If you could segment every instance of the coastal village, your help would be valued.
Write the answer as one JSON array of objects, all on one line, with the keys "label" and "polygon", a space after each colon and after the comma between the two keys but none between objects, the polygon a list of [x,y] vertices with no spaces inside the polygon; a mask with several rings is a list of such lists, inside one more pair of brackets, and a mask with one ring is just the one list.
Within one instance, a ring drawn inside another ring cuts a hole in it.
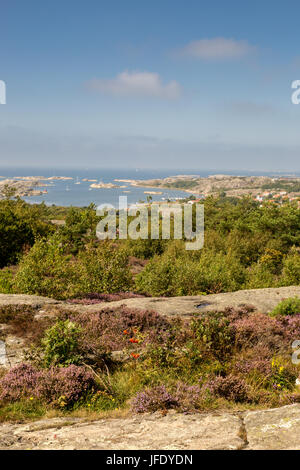
[{"label": "coastal village", "polygon": [[[73,184],[89,183],[89,190],[96,189],[119,189],[124,193],[131,192],[124,189],[132,187],[140,187],[145,189],[145,201],[137,201],[136,205],[147,205],[159,203],[168,203],[172,202],[168,197],[161,197],[159,201],[153,200],[153,196],[163,196],[163,189],[179,190],[188,193],[187,197],[172,198],[173,202],[187,202],[191,204],[200,203],[208,196],[231,197],[241,198],[249,194],[254,200],[260,203],[271,202],[281,205],[287,203],[296,203],[300,208],[300,177],[278,177],[254,176],[248,177],[225,175],[211,175],[207,177],[202,177],[195,175],[178,175],[162,179],[150,180],[116,179],[112,182],[106,182],[85,178],[78,178]],[[43,196],[55,185],[55,181],[73,182],[74,178],[70,176],[53,176],[49,177],[39,176],[15,176],[10,178],[0,177],[0,200],[9,195],[21,197]],[[69,190],[68,185],[65,190]]]}]

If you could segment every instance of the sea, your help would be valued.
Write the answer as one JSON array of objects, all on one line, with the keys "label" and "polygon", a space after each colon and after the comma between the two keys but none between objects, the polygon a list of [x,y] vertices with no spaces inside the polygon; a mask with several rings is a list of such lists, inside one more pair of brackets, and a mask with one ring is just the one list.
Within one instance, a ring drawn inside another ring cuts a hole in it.
[{"label": "sea", "polygon": [[[134,204],[140,201],[145,201],[147,197],[146,191],[150,191],[156,193],[151,195],[153,201],[173,200],[187,197],[188,193],[184,191],[157,188],[139,187],[132,186],[128,183],[114,181],[119,179],[127,180],[137,179],[139,180],[158,179],[178,175],[198,175],[202,177],[206,177],[216,174],[223,174],[247,176],[251,175],[256,176],[262,175],[267,176],[279,176],[279,173],[230,171],[216,170],[207,170],[205,171],[197,169],[188,170],[184,169],[165,169],[161,170],[145,169],[106,169],[85,168],[81,169],[75,168],[33,168],[26,167],[0,168],[0,181],[4,178],[8,178],[32,176],[38,176],[46,178],[56,176],[70,177],[73,179],[67,180],[60,180],[42,181],[48,185],[39,189],[48,191],[40,196],[35,196],[24,198],[27,202],[36,204],[43,202],[47,205],[69,206],[84,207],[93,203],[97,206],[103,204],[111,204],[115,207],[118,207],[119,201],[119,196],[127,196],[128,205]],[[104,183],[112,183],[121,187],[119,188],[91,188],[92,181],[83,181],[83,179],[94,180]],[[299,176],[299,174],[287,174],[280,173],[280,175],[289,176]]]}]

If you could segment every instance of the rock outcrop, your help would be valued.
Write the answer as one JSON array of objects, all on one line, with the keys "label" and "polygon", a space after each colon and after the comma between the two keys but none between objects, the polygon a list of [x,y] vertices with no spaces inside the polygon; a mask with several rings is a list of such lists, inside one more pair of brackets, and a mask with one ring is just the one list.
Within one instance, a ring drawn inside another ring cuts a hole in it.
[{"label": "rock outcrop", "polygon": [[243,450],[263,449],[267,450],[282,449],[292,450],[300,448],[300,404],[294,404],[277,409],[254,411],[235,415],[227,412],[221,413],[201,413],[188,415],[171,412],[164,416],[159,413],[140,415],[124,418],[106,419],[86,423],[83,419],[62,418],[46,419],[25,425],[5,424],[0,424],[0,449],[65,450]]}]

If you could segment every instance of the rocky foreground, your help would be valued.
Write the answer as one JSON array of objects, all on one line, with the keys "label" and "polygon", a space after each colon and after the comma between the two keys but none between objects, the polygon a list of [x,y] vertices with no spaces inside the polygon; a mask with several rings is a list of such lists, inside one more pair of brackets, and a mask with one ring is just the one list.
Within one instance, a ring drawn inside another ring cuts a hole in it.
[{"label": "rocky foreground", "polygon": [[284,450],[296,450],[300,448],[300,404],[295,404],[272,410],[252,411],[238,414],[222,413],[203,413],[186,415],[171,412],[164,416],[159,413],[135,416],[127,418],[105,419],[92,422],[88,422],[78,419],[59,418],[47,419],[24,425],[10,424],[0,424],[0,450],[157,450]]},{"label": "rocky foreground", "polygon": [[[61,418],[45,419],[27,424],[0,423],[0,449],[33,449],[59,449],[153,450],[193,450],[285,449],[292,450],[300,448],[300,403],[275,409],[238,412],[204,412],[192,414],[182,414],[171,411],[165,415],[158,412],[153,414],[133,415],[126,417],[107,418],[95,421],[77,418]],[[155,310],[162,315],[188,317],[198,312],[221,310],[228,306],[236,307],[242,304],[252,304],[258,311],[266,313],[273,309],[280,301],[287,297],[300,296],[300,286],[269,289],[250,290],[231,293],[202,296],[167,298],[135,298],[93,305],[76,305],[45,298],[25,295],[0,295],[0,306],[19,305],[28,305],[36,309],[36,319],[51,315],[57,306],[80,311],[97,311],[103,308],[126,305],[132,308]],[[22,338],[13,336],[4,329],[8,327],[4,324],[0,326],[2,333],[0,353],[0,362],[2,366],[10,367],[23,360],[23,349]]]}]

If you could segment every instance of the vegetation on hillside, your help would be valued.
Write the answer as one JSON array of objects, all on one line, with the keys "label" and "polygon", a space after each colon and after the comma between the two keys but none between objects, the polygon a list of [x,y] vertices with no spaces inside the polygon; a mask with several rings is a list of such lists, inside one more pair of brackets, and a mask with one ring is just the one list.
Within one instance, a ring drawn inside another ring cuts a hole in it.
[{"label": "vegetation on hillside", "polygon": [[83,412],[90,413],[124,409],[139,413],[172,409],[184,412],[220,408],[235,408],[279,406],[300,401],[300,393],[295,382],[299,374],[299,367],[291,362],[292,342],[300,336],[300,309],[294,314],[270,316],[253,311],[251,307],[246,305],[236,309],[228,308],[223,312],[196,315],[190,320],[171,320],[150,311],[142,311],[121,307],[117,309],[107,308],[97,313],[91,311],[78,313],[66,308],[57,309],[41,321],[34,318],[34,310],[11,307],[2,307],[0,314],[1,323],[6,322],[15,335],[25,337],[29,348],[26,361],[3,373],[0,383],[0,419],[19,419],[38,417],[52,410],[57,413]]},{"label": "vegetation on hillside", "polygon": [[[282,206],[266,203],[261,206],[249,198],[237,199],[222,196],[205,200],[205,244],[201,251],[186,251],[185,240],[113,240],[99,241],[96,236],[97,218],[94,207],[68,209],[27,204],[19,199],[0,200],[1,263],[0,278],[0,292],[44,295],[82,304],[82,314],[67,307],[41,319],[35,319],[35,311],[27,307],[4,307],[0,309],[0,322],[8,325],[10,333],[25,339],[28,350],[26,361],[7,372],[0,370],[0,419],[19,419],[44,416],[50,409],[63,414],[83,410],[87,413],[130,408],[135,412],[175,409],[181,411],[192,411],[220,407],[276,406],[300,400],[296,384],[300,369],[291,362],[292,343],[300,338],[300,320],[299,299],[286,299],[268,317],[246,306],[207,315],[199,314],[191,320],[169,320],[153,312],[142,312],[124,308],[113,310],[109,306],[99,313],[84,310],[84,305],[142,295],[167,296],[205,294],[252,288],[300,285],[300,212],[296,205],[288,203]],[[64,219],[65,225],[53,223],[55,219]]]},{"label": "vegetation on hillside", "polygon": [[[93,206],[86,208],[71,208],[64,213],[65,225],[56,225],[51,222],[56,215],[62,217],[62,209],[40,205],[30,205],[20,200],[5,200],[0,202],[0,231],[1,235],[0,278],[0,291],[43,295],[63,299],[76,297],[91,293],[112,293],[130,291],[157,296],[193,295],[203,293],[215,293],[242,289],[298,285],[300,281],[300,212],[296,205],[287,203],[281,206],[270,203],[260,205],[249,198],[239,199],[220,197],[208,197],[205,202],[205,247],[198,251],[186,251],[184,240],[125,240],[99,241],[96,237],[96,227],[99,220]],[[132,267],[132,258],[143,260],[144,268],[135,273]]]}]

